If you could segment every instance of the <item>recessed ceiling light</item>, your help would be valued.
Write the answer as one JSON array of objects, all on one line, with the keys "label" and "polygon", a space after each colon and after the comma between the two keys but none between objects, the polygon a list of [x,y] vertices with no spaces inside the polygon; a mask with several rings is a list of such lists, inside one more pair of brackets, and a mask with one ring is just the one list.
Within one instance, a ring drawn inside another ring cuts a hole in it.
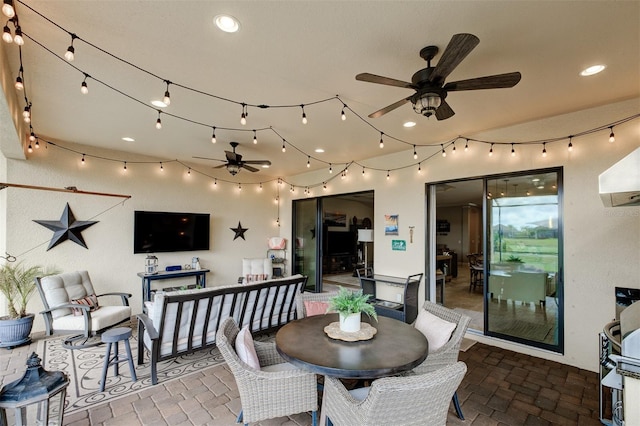
[{"label": "recessed ceiling light", "polygon": [[239,22],[234,16],[221,14],[216,16],[214,20],[215,25],[220,29],[225,32],[232,33],[239,31]]},{"label": "recessed ceiling light", "polygon": [[599,73],[605,69],[605,65],[598,64],[600,65],[594,65],[587,68],[580,72],[581,77],[582,76],[588,76],[593,75]]},{"label": "recessed ceiling light", "polygon": [[412,121],[408,121],[404,123],[403,122],[403,126],[407,128],[410,128],[415,126],[416,124],[417,123]]},{"label": "recessed ceiling light", "polygon": [[167,107],[167,104],[160,100],[151,100],[150,103],[155,106],[160,108],[164,108]]},{"label": "recessed ceiling light", "polygon": [[321,148],[319,148],[315,149],[315,152],[318,153],[324,153],[325,151],[325,150]]},{"label": "recessed ceiling light", "polygon": [[123,137],[122,140],[124,141],[131,142],[135,141],[135,139],[130,137]]},{"label": "recessed ceiling light", "polygon": [[267,164],[263,164],[262,167],[263,168],[268,168],[271,166]]}]

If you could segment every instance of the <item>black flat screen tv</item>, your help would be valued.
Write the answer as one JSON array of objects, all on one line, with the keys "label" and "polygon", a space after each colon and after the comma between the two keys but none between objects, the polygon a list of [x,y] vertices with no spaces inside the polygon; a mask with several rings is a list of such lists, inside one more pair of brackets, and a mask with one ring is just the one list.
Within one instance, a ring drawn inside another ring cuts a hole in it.
[{"label": "black flat screen tv", "polygon": [[147,253],[210,250],[210,215],[202,213],[182,213],[168,212],[134,211],[134,253]]},{"label": "black flat screen tv", "polygon": [[327,254],[331,255],[342,254],[355,254],[357,242],[355,233],[351,232],[346,232],[328,231],[326,235],[327,241]]}]

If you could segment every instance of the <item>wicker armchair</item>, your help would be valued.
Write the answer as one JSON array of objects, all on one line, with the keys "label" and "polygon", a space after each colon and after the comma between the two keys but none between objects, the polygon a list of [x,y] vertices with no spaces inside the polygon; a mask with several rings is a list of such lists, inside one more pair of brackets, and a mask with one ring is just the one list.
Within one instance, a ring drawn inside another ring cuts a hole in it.
[{"label": "wicker armchair", "polygon": [[[244,421],[244,424],[310,411],[312,412],[314,426],[316,425],[317,407],[316,374],[293,368],[285,371],[269,372],[254,369],[239,359],[235,349],[235,340],[239,330],[233,318],[228,318],[221,325],[216,336],[216,343],[223,357],[234,375],[238,387],[242,408],[238,418],[238,422]],[[268,366],[287,362],[277,352],[274,343],[254,342],[261,367]]]},{"label": "wicker armchair", "polygon": [[[429,373],[457,362],[461,343],[470,322],[471,318],[465,315],[435,303],[429,301],[425,301],[422,309],[446,321],[457,324],[449,340],[444,346],[430,353],[424,362],[412,370],[413,373],[420,374]],[[457,414],[460,419],[465,419],[458,401],[457,392],[453,394],[453,402]]]},{"label": "wicker armchair", "polygon": [[467,367],[462,361],[424,375],[390,377],[374,380],[365,397],[362,388],[349,392],[337,378],[326,377],[323,408],[330,423],[337,426],[393,425],[439,426],[446,424],[449,401],[465,375]]},{"label": "wicker armchair", "polygon": [[301,293],[297,293],[295,301],[296,301],[297,317],[298,319],[307,317],[307,313],[304,303],[306,301],[327,302],[338,293],[336,292],[326,292],[320,293],[306,292]]}]

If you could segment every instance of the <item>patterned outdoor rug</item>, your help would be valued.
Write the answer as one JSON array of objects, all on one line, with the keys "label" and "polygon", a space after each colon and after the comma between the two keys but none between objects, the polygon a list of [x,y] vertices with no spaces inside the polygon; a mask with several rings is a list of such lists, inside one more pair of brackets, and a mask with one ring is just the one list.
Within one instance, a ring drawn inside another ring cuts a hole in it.
[{"label": "patterned outdoor rug", "polygon": [[[62,371],[68,374],[70,382],[67,392],[65,408],[65,414],[70,414],[79,410],[83,410],[92,405],[105,403],[152,386],[150,374],[150,365],[146,353],[144,365],[137,365],[137,347],[138,343],[136,327],[132,327],[133,333],[130,342],[137,378],[137,382],[132,382],[128,362],[119,363],[119,376],[114,377],[113,366],[109,367],[104,393],[100,391],[100,381],[105,357],[106,345],[100,345],[92,348],[75,350],[68,350],[62,347],[63,337],[57,337],[41,341],[37,352],[41,354],[45,370]],[[224,363],[223,358],[216,346],[215,347],[158,363],[158,382],[163,383],[175,378],[183,377],[187,374]],[[261,336],[256,336],[256,340],[264,341],[273,338],[274,333]],[[124,355],[125,351],[124,343],[119,343],[120,356]]]}]

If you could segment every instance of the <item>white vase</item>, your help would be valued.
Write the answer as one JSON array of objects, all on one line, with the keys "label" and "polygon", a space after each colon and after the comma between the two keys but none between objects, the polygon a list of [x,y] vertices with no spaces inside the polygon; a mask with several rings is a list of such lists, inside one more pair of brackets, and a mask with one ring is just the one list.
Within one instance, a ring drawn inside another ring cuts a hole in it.
[{"label": "white vase", "polygon": [[360,331],[361,313],[352,313],[354,314],[345,315],[341,314],[339,315],[340,319],[340,327],[341,331],[346,332],[356,332]]}]

